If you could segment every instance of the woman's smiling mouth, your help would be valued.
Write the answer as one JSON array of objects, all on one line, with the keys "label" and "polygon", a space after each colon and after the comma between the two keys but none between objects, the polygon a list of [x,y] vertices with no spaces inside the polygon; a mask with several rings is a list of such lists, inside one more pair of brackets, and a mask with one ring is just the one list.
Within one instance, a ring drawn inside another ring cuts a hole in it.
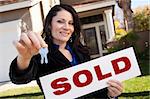
[{"label": "woman's smiling mouth", "polygon": [[61,35],[65,37],[67,37],[69,34],[70,33],[64,32],[60,32]]}]

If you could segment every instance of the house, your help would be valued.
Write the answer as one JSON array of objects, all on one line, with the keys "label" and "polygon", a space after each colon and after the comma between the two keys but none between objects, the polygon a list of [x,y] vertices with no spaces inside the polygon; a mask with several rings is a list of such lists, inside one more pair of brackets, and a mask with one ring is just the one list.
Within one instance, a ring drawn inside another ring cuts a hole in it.
[{"label": "house", "polygon": [[78,13],[81,20],[81,22],[83,30],[82,32],[83,34],[81,39],[84,39],[85,42],[89,48],[92,59],[93,58],[99,57],[105,55],[107,52],[106,47],[106,43],[113,38],[115,34],[114,32],[113,17],[114,7],[117,1],[113,0],[5,0],[4,2],[0,1],[0,82],[9,81],[9,75],[8,77],[10,62],[11,64],[12,59],[16,57],[17,53],[17,52],[12,43],[14,39],[19,39],[19,36],[21,32],[21,23],[22,21],[26,23],[29,29],[39,33],[42,31],[43,27],[43,21],[47,14],[50,8],[55,5],[60,3],[60,2],[69,4],[73,6]]}]

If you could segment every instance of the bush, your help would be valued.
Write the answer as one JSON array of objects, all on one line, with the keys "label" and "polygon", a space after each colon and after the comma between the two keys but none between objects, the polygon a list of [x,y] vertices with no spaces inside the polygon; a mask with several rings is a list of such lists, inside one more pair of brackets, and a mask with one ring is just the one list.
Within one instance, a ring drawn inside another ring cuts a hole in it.
[{"label": "bush", "polygon": [[140,31],[146,31],[150,30],[150,26],[149,28],[150,22],[150,7],[146,6],[146,7],[138,9],[137,10],[135,13],[133,17],[134,25],[134,30],[135,32]]},{"label": "bush", "polygon": [[127,48],[132,46],[133,47],[138,51],[138,49],[136,43],[136,42],[139,38],[137,34],[135,33],[132,32],[134,31],[131,31],[129,32],[125,35],[120,38],[119,40],[117,39],[110,43],[114,43],[112,45],[110,44],[111,45],[110,47],[108,43],[108,50],[110,53],[120,50]]}]

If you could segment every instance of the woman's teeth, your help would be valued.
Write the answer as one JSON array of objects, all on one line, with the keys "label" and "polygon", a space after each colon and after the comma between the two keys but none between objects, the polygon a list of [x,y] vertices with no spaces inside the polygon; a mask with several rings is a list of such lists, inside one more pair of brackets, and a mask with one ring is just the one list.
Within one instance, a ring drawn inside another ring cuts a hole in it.
[{"label": "woman's teeth", "polygon": [[70,34],[68,33],[62,32],[60,33],[64,36],[68,36]]}]

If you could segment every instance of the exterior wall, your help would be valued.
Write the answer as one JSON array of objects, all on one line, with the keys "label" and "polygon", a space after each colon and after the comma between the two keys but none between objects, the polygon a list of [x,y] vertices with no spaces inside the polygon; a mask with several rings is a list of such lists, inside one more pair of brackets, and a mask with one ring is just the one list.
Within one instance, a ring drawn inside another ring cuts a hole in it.
[{"label": "exterior wall", "polygon": [[14,46],[13,45],[13,40],[18,40],[19,38],[20,33],[19,26],[19,22],[20,24],[21,20],[14,20],[16,21],[11,21],[3,23],[0,24],[0,82],[8,81],[9,79],[9,67],[12,60],[13,59],[16,57],[17,53],[17,52]]}]

